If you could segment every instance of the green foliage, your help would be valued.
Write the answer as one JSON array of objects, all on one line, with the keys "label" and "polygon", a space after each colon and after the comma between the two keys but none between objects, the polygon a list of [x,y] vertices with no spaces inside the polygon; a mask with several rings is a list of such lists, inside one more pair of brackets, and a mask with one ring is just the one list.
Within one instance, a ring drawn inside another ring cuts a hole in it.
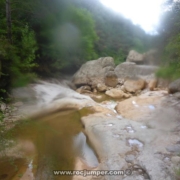
[{"label": "green foliage", "polygon": [[99,38],[97,42],[96,43],[96,51],[99,56],[111,56],[115,58],[116,63],[124,61],[125,58],[128,54],[131,49],[137,49],[143,51],[148,44],[147,37],[150,37],[138,26],[136,26],[129,20],[105,7],[98,1],[93,0],[91,3],[88,1],[83,0],[79,0],[80,3],[77,5],[85,7],[91,12],[92,12],[96,25],[96,31]]},{"label": "green foliage", "polygon": [[133,49],[140,53],[144,53],[146,50],[146,48],[141,40],[137,38],[134,38],[133,41],[133,48],[131,49]]},{"label": "green foliage", "polygon": [[12,43],[7,37],[7,27],[5,2],[0,1],[0,56],[2,64],[2,70],[1,72],[3,81],[0,82],[0,88],[8,89],[8,85],[15,86],[22,86],[24,85],[36,77],[35,72],[41,75],[52,76],[57,73],[68,70],[76,70],[84,63],[89,60],[95,59],[99,57],[110,56],[114,57],[116,65],[117,64],[124,61],[130,49],[135,49],[140,52],[143,52],[148,43],[146,33],[139,27],[132,24],[132,22],[126,19],[119,14],[113,12],[102,5],[99,1],[95,0],[88,1],[86,0],[55,0],[51,1],[45,0],[30,0],[24,1],[21,0],[17,1],[11,1],[11,7]]},{"label": "green foliage", "polygon": [[168,57],[171,62],[178,62],[176,63],[180,62],[180,50],[179,52],[180,48],[180,33],[178,33],[178,34],[174,36],[170,39],[168,44],[166,45],[165,49],[165,53],[166,57]]},{"label": "green foliage", "polygon": [[126,56],[121,49],[120,49],[115,57],[114,56],[115,65],[117,65],[125,61]]},{"label": "green foliage", "polygon": [[[53,49],[56,51],[55,58],[54,68],[61,70],[62,68],[66,68],[69,66],[74,66],[78,67],[83,63],[88,60],[90,60],[97,57],[97,56],[94,49],[94,44],[97,39],[97,36],[94,28],[95,24],[93,19],[91,15],[87,10],[73,7],[74,6],[70,6],[67,11],[67,14],[63,20],[63,22],[58,24],[53,34],[54,34],[54,41],[52,41],[53,45]],[[55,47],[54,45],[55,42]]]},{"label": "green foliage", "polygon": [[180,32],[179,34],[180,26],[180,18],[179,20],[180,13],[179,8],[180,10],[180,1],[175,1],[177,2],[171,2],[169,5],[169,1],[166,5],[167,6],[169,10],[164,12],[161,19],[161,25],[159,29],[160,35],[155,39],[157,39],[159,43],[158,44],[159,51],[161,52],[162,65],[163,65],[161,69],[157,72],[157,75],[164,78],[172,79],[176,79],[180,77]]},{"label": "green foliage", "polygon": [[[7,69],[6,75],[7,73],[9,77],[11,85],[15,87],[18,86],[22,86],[27,84],[31,79],[35,77],[33,72],[32,74],[31,72],[32,68],[36,66],[34,62],[35,56],[35,51],[37,50],[37,46],[34,33],[31,29],[30,31],[29,28],[26,24],[24,27],[18,28],[19,31],[15,30],[17,31],[13,34],[14,43],[12,44],[6,42],[7,44],[4,50],[6,53],[3,58],[3,66],[9,66],[5,68]],[[20,33],[20,37],[17,42],[15,40]]]},{"label": "green foliage", "polygon": [[22,49],[20,57],[24,59],[23,60],[22,68],[24,68],[26,70],[35,66],[37,65],[33,62],[36,56],[35,57],[35,53],[37,49],[37,45],[35,37],[35,35],[34,31],[30,30],[28,25],[25,25],[25,27],[21,29],[22,37],[22,39],[20,43],[21,43],[20,46]]},{"label": "green foliage", "polygon": [[180,177],[180,168],[178,167],[173,169],[175,170],[174,171],[177,179],[179,179]]},{"label": "green foliage", "polygon": [[157,73],[157,76],[168,79],[170,79],[174,80],[180,78],[180,50],[179,52],[180,46],[180,34],[177,34],[177,35],[170,39],[168,44],[165,46],[163,58],[163,64],[166,66],[161,67]]},{"label": "green foliage", "polygon": [[20,41],[16,42],[18,43],[12,47],[11,52],[9,59],[12,59],[12,63],[10,68],[10,72],[12,75],[12,85],[16,87],[19,86],[23,86],[30,82],[30,81],[36,77],[37,76],[33,73],[31,73],[32,68],[36,67],[38,65],[34,62],[36,55],[35,57],[35,53],[37,49],[37,45],[34,32],[33,31],[29,29],[28,25],[26,25],[20,29],[20,32],[21,36]]},{"label": "green foliage", "polygon": [[180,78],[180,63],[176,64],[177,63],[171,63],[167,66],[163,66],[157,71],[156,75],[159,77],[161,77],[167,79],[174,80]]}]

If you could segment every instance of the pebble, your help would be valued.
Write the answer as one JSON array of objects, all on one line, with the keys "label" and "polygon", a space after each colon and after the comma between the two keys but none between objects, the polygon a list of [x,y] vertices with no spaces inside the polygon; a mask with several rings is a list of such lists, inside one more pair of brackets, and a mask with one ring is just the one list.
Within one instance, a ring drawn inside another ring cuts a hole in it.
[{"label": "pebble", "polygon": [[136,131],[132,129],[127,131],[130,133],[134,133]]},{"label": "pebble", "polygon": [[117,134],[113,134],[114,139],[115,138],[119,138],[121,136]]},{"label": "pebble", "polygon": [[134,146],[143,147],[143,143],[136,139],[129,139],[128,142],[130,146]]},{"label": "pebble", "polygon": [[176,145],[171,145],[167,147],[166,148],[167,151],[174,153],[180,153],[180,145],[178,144],[174,144]]},{"label": "pebble", "polygon": [[170,162],[170,158],[169,157],[165,157],[163,160],[166,162]]},{"label": "pebble", "polygon": [[121,119],[122,119],[122,116],[121,115],[117,115],[116,118]]},{"label": "pebble", "polygon": [[141,125],[142,130],[143,129],[147,129],[147,126],[143,125]]},{"label": "pebble", "polygon": [[155,108],[155,106],[151,105],[147,106],[150,108],[148,109],[154,110]]},{"label": "pebble", "polygon": [[109,123],[111,124],[107,124],[106,126],[113,126],[115,124]]},{"label": "pebble", "polygon": [[131,154],[132,155],[127,155],[125,158],[126,162],[130,163],[134,161],[135,160],[135,156]]}]

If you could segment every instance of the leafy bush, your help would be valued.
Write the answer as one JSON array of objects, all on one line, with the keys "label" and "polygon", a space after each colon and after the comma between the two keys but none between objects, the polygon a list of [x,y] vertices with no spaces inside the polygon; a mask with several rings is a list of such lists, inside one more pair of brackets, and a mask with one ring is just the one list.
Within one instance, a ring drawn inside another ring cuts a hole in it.
[{"label": "leafy bush", "polygon": [[167,66],[164,66],[159,69],[156,74],[159,78],[160,77],[167,79],[174,80],[180,78],[180,63],[176,64],[177,63],[172,63]]}]

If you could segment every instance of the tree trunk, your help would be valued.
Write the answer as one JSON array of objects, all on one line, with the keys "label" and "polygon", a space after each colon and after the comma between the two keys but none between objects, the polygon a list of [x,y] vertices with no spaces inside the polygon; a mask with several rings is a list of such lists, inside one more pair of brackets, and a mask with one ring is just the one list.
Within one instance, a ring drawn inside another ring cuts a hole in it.
[{"label": "tree trunk", "polygon": [[9,42],[12,43],[12,39],[11,24],[11,9],[10,4],[11,6],[10,1],[11,0],[6,0],[6,14],[7,28],[7,34]]}]

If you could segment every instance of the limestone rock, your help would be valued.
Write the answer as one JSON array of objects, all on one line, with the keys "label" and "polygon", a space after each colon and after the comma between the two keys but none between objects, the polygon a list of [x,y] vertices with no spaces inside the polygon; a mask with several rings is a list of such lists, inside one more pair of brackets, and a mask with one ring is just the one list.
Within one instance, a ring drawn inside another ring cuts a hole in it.
[{"label": "limestone rock", "polygon": [[148,87],[150,91],[152,91],[157,87],[158,81],[157,79],[151,79],[148,84]]},{"label": "limestone rock", "polygon": [[167,147],[166,148],[167,151],[174,153],[179,153],[180,151],[180,145],[178,144],[174,144],[176,145],[171,145]]},{"label": "limestone rock", "polygon": [[110,71],[106,73],[105,76],[105,85],[112,87],[116,87],[116,86],[118,83],[118,78],[114,71]]},{"label": "limestone rock", "polygon": [[99,83],[97,85],[97,90],[100,92],[105,92],[107,89],[108,88],[104,85],[105,84]]},{"label": "limestone rock", "polygon": [[140,90],[144,89],[145,85],[145,80],[141,79],[129,79],[125,81],[124,86],[124,87],[127,92],[134,93]]},{"label": "limestone rock", "polygon": [[168,90],[170,94],[171,92],[172,94],[178,92],[180,92],[180,79],[178,79],[176,80],[169,84]]},{"label": "limestone rock", "polygon": [[123,90],[117,89],[112,89],[107,91],[106,92],[105,94],[113,98],[125,98],[123,97],[128,98],[131,96],[127,94],[122,91]]},{"label": "limestone rock", "polygon": [[115,72],[118,77],[119,78],[123,79],[124,78],[132,78],[144,76],[149,76],[153,74],[157,71],[158,67],[158,66],[142,65],[136,65],[135,63],[131,62],[126,62],[122,63],[117,66],[116,65]]},{"label": "limestone rock", "polygon": [[90,85],[95,84],[95,87],[98,83],[102,83],[104,81],[104,77],[107,72],[112,71],[113,71],[115,66],[114,61],[115,60],[111,57],[103,57],[96,60],[89,61],[82,65],[80,69],[74,74],[73,79],[73,83],[77,86],[86,85]]},{"label": "limestone rock", "polygon": [[82,86],[75,91],[81,94],[86,93],[91,93],[91,87],[89,86]]},{"label": "limestone rock", "polygon": [[[158,106],[159,106],[164,98],[164,96],[158,96],[162,93],[161,92],[157,92],[156,94],[149,96],[149,93],[145,93],[140,95],[141,96],[135,96],[117,103],[117,106],[115,108],[118,113],[122,115],[122,117],[133,120],[137,120],[144,119],[145,113],[146,115],[149,113],[154,114],[153,117],[154,119],[154,116],[158,117],[162,117],[162,121],[160,126],[162,127],[163,122],[169,129],[170,125],[169,126],[168,122],[172,122],[168,120],[171,119],[171,115],[170,115],[163,113],[162,114],[161,110],[159,114],[157,111],[155,115],[156,108]],[[156,123],[154,126],[154,123],[150,123],[151,128],[152,127],[156,126]],[[165,118],[169,121],[165,123]],[[167,113],[174,113],[171,111]],[[152,107],[155,108],[155,109],[152,109]],[[166,109],[165,111],[167,112]],[[164,115],[163,117],[161,116]],[[150,93],[152,93],[151,91]]]},{"label": "limestone rock", "polygon": [[145,55],[143,54],[141,54],[135,51],[136,50],[131,50],[128,55],[127,60],[126,58],[126,62],[134,62],[140,64],[138,63],[143,63],[145,58]]},{"label": "limestone rock", "polygon": [[135,160],[135,156],[131,154],[129,156],[128,154],[125,158],[126,162],[131,163]]}]

